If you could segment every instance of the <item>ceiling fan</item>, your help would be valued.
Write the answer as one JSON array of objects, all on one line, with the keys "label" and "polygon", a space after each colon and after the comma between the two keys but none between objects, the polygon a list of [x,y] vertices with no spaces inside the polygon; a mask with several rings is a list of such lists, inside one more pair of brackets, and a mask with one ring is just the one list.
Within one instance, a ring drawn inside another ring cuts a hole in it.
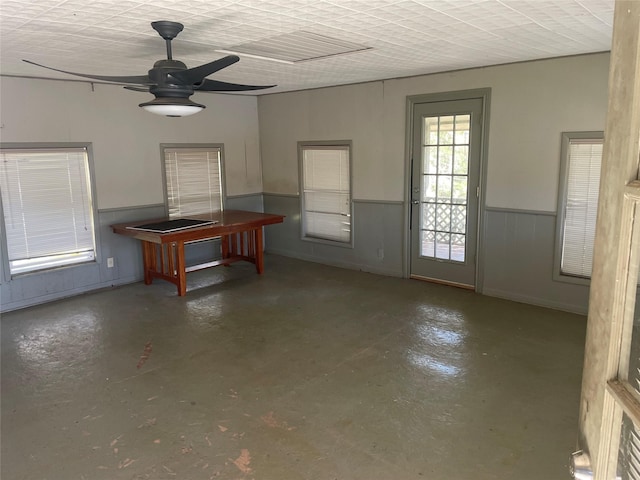
[{"label": "ceiling fan", "polygon": [[130,90],[148,92],[154,95],[156,99],[139,105],[146,110],[156,114],[177,117],[190,115],[201,111],[206,106],[192,102],[189,98],[195,91],[212,92],[222,92],[245,91],[270,88],[276,85],[269,85],[261,86],[230,83],[204,78],[239,61],[239,57],[235,55],[230,55],[196,67],[189,68],[182,62],[172,58],[171,42],[184,28],[182,24],[170,21],[157,21],[150,24],[166,42],[167,59],[158,60],[146,75],[134,76],[107,76],[78,73],[53,68],[27,60],[22,60],[37,66],[64,73],[86,78],[110,82],[135,85],[123,87]]}]

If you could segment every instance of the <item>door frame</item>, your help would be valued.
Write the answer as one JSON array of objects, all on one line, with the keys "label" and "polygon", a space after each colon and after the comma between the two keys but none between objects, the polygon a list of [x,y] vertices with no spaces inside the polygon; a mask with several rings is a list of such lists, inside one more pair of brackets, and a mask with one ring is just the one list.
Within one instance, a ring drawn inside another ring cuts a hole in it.
[{"label": "door frame", "polygon": [[480,155],[479,187],[476,237],[476,256],[475,291],[481,294],[483,289],[484,257],[485,197],[487,178],[487,168],[490,109],[491,88],[476,89],[453,91],[407,96],[406,109],[405,136],[405,184],[404,189],[405,193],[403,214],[405,221],[403,244],[403,278],[409,278],[411,271],[411,187],[413,151],[413,130],[414,126],[413,119],[416,105],[426,103],[432,103],[461,100],[478,99],[482,100],[482,125]]}]

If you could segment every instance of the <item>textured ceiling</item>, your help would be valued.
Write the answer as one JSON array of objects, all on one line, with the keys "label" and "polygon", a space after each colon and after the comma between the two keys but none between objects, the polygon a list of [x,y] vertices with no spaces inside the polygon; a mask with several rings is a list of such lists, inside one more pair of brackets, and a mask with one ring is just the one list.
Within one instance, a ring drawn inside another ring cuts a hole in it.
[{"label": "textured ceiling", "polygon": [[[78,78],[37,67],[20,61],[26,59],[64,70],[101,75],[144,75],[154,62],[165,57],[165,43],[149,24],[154,20],[170,20],[183,23],[185,28],[173,42],[173,57],[192,67],[226,56],[222,51],[240,53],[241,61],[209,77],[221,81],[251,84],[278,84],[275,88],[249,94],[261,94],[408,76],[536,59],[605,51],[611,48],[614,0],[242,0],[229,1],[209,0],[1,0],[0,5],[0,73],[4,75],[74,79]],[[318,58],[304,61],[281,61],[285,59]],[[353,53],[333,54],[345,50],[359,50]],[[255,56],[273,56],[281,62]],[[246,51],[258,53],[252,56],[244,55]]]}]

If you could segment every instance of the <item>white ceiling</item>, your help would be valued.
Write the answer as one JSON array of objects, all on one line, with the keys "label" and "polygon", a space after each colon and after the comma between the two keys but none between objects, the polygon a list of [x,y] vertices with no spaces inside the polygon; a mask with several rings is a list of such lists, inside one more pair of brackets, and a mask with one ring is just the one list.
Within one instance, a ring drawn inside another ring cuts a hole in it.
[{"label": "white ceiling", "polygon": [[305,61],[285,63],[243,56],[239,62],[208,77],[222,81],[250,84],[278,84],[274,88],[249,94],[261,94],[408,76],[505,63],[610,50],[615,0],[215,0],[0,0],[0,74],[5,75],[74,79],[78,78],[44,69],[20,61],[26,59],[64,70],[100,75],[144,75],[154,62],[165,57],[165,43],[150,26],[151,21],[168,20],[184,23],[185,28],[173,42],[173,57],[192,67],[226,56],[219,51],[238,51],[253,43],[266,49],[312,47],[308,39],[326,37],[364,49],[358,52]]}]

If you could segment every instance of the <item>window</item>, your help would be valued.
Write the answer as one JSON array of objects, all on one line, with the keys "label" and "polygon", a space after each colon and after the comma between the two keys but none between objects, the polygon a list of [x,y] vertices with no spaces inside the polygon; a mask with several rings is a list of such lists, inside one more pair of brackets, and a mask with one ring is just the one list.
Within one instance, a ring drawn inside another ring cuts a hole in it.
[{"label": "window", "polygon": [[456,115],[424,116],[422,121],[424,130],[422,166],[421,170],[423,197],[420,203],[420,221],[421,235],[420,256],[442,260],[464,263],[466,254],[468,240],[467,236],[469,200],[468,185],[470,180],[469,155],[471,143],[471,114],[458,114]]},{"label": "window", "polygon": [[350,158],[351,150],[351,142],[323,142],[313,143],[301,142],[299,146],[302,193],[301,199],[302,207],[302,233],[304,239],[317,239],[351,245],[352,240],[351,227],[352,223],[351,204]]},{"label": "window", "polygon": [[581,279],[589,279],[591,274],[600,178],[600,172],[603,148],[603,132],[569,132],[563,134],[562,141],[561,171],[558,214],[558,239],[556,251],[559,261],[555,271],[560,275]]},{"label": "window", "polygon": [[222,145],[204,145],[190,146],[162,145],[164,160],[166,183],[166,196],[170,218],[186,217],[190,215],[221,211],[223,207],[222,166]]},{"label": "window", "polygon": [[91,261],[95,261],[95,242],[88,145],[77,147],[7,148],[3,145],[0,149],[0,188],[10,270],[11,274],[17,274]]}]

